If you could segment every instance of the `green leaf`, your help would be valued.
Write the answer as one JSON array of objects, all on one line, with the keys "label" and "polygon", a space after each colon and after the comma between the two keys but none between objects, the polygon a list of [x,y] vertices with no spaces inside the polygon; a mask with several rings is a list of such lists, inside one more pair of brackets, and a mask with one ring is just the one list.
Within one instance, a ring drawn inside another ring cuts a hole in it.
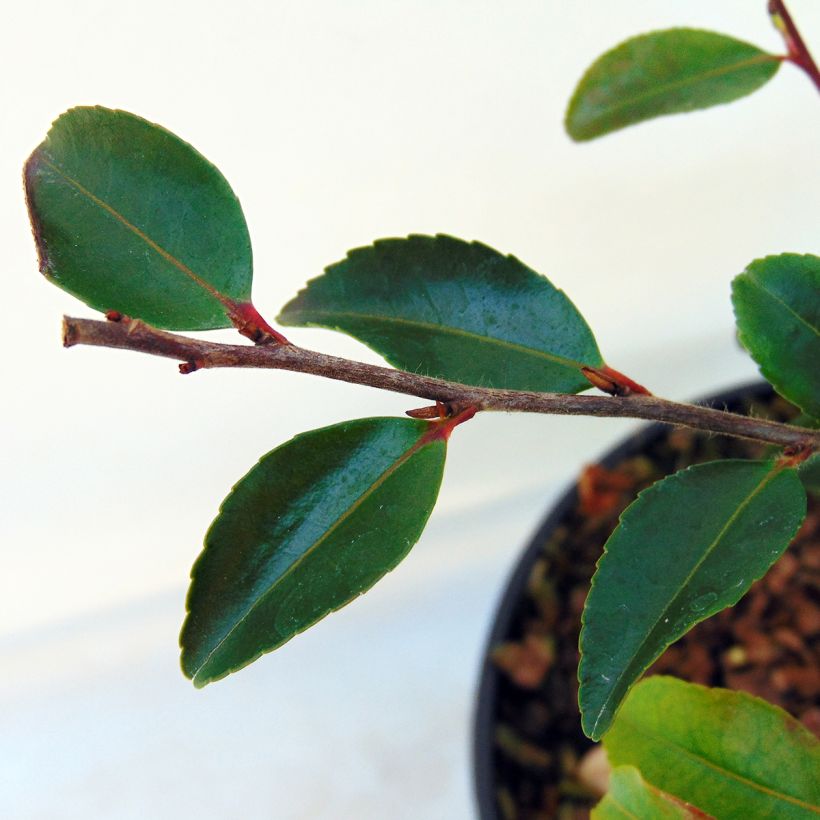
[{"label": "green leaf", "polygon": [[779,70],[779,57],[762,51],[754,46],[714,32],[683,28],[677,28],[650,33],[629,39],[603,55],[589,68],[579,83],[570,101],[565,120],[567,133],[576,141],[589,140],[654,117],[705,108],[729,102],[751,93],[766,83]]},{"label": "green leaf", "polygon": [[325,274],[313,280],[283,309],[278,321],[286,325],[317,326],[340,330],[362,341],[397,367],[467,384],[527,390],[575,392],[591,386],[580,372],[581,365],[598,366],[603,363],[591,331],[570,300],[547,280],[511,256],[505,256],[486,246],[442,235],[434,237],[413,235],[405,239],[385,239],[350,252],[346,259],[327,268]]},{"label": "green leaf", "polygon": [[603,742],[612,765],[634,765],[655,786],[723,820],[816,818],[820,815],[820,743],[803,725],[782,710],[748,694],[721,689],[710,689],[668,677],[652,676],[635,687]]},{"label": "green leaf", "polygon": [[820,257],[788,253],[755,260],[732,284],[732,299],[741,342],[758,364],[763,375],[784,396],[814,418],[820,418]]},{"label": "green leaf", "polygon": [[245,666],[363,593],[404,558],[421,534],[434,505],[442,478],[447,436],[440,424],[400,418],[371,418],[340,424],[302,434],[264,456],[233,488],[207,534],[204,549],[193,568],[187,604],[189,613],[181,633],[183,671],[199,688]]},{"label": "green leaf", "polygon": [[598,740],[608,728],[619,705],[635,681],[665,649],[697,623],[736,602],[785,550],[806,514],[806,495],[795,469],[775,469],[771,462],[727,460],[692,466],[662,480],[643,491],[622,515],[619,525],[608,540],[594,576],[582,617],[579,702],[585,734]]},{"label": "green leaf", "polygon": [[619,766],[612,771],[608,792],[591,813],[592,820],[635,820],[635,818],[652,818],[652,820],[693,820],[697,818],[709,818],[703,812],[661,791],[645,781],[638,770],[632,766]]},{"label": "green leaf", "polygon": [[250,239],[240,204],[222,174],[192,147],[166,130],[129,113],[98,107],[82,107],[69,110],[55,122],[44,141],[25,164],[26,195],[42,274],[98,311],[114,310],[164,329],[199,330],[230,326],[230,313],[236,304],[250,301],[252,266]]},{"label": "green leaf", "polygon": [[820,453],[815,453],[797,467],[798,473],[806,490],[814,494],[820,493]]}]

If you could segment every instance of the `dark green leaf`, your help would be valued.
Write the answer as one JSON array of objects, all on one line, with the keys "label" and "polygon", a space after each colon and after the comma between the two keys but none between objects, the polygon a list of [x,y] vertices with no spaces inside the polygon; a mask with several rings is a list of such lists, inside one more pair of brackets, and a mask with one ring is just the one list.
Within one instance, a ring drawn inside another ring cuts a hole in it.
[{"label": "dark green leaf", "polygon": [[25,166],[26,193],[42,274],[89,305],[103,311],[114,310],[164,329],[197,330],[229,326],[232,305],[250,300],[252,269],[250,240],[240,204],[222,174],[192,147],[162,128],[126,112],[96,107],[70,109],[55,122],[44,142],[32,153]]},{"label": "dark green leaf", "polygon": [[189,613],[181,634],[183,671],[200,687],[248,664],[361,594],[402,560],[419,537],[435,503],[443,471],[446,447],[442,429],[435,423],[395,418],[370,418],[345,423],[302,434],[269,453],[233,488],[206,536],[204,550],[194,566],[187,605]]},{"label": "dark green leaf", "polygon": [[638,770],[631,766],[619,766],[612,771],[608,792],[591,813],[592,820],[636,820],[636,818],[652,818],[652,820],[692,820],[708,818],[703,812],[659,790],[644,780]]},{"label": "dark green leaf", "polygon": [[732,282],[732,298],[741,342],[760,367],[762,373],[780,393],[813,417],[820,418],[820,257],[787,253],[756,260]]},{"label": "dark green leaf", "polygon": [[582,365],[598,366],[603,363],[590,329],[565,294],[512,256],[505,256],[483,245],[441,235],[379,240],[373,245],[351,251],[346,259],[328,268],[324,275],[313,280],[283,310],[278,320],[286,325],[327,327],[345,332],[364,342],[398,368],[474,385],[548,391],[575,392],[591,386],[579,370]]},{"label": "dark green leaf", "polygon": [[820,493],[820,453],[815,453],[804,462],[798,466],[798,473],[805,489],[815,494]]},{"label": "dark green leaf", "polygon": [[775,818],[785,820],[820,816],[820,743],[803,725],[782,710],[746,693],[706,688],[667,677],[652,676],[639,684],[631,693],[603,741],[612,765],[635,765],[653,785],[723,820],[748,820],[752,818]]},{"label": "dark green leaf", "polygon": [[684,635],[693,625],[735,603],[784,551],[806,514],[806,494],[794,469],[776,469],[770,462],[727,460],[690,467],[662,480],[643,491],[621,516],[620,523],[605,545],[584,610],[580,645],[581,651],[579,700],[585,734],[595,739],[601,738],[630,687],[669,644]]},{"label": "dark green leaf", "polygon": [[589,68],[579,83],[569,104],[565,124],[569,135],[576,141],[589,140],[642,121],[667,114],[687,112],[729,102],[749,94],[766,83],[778,70],[780,62],[777,57],[766,53],[754,46],[717,33],[692,29],[678,28],[650,33],[627,40],[603,55]]}]

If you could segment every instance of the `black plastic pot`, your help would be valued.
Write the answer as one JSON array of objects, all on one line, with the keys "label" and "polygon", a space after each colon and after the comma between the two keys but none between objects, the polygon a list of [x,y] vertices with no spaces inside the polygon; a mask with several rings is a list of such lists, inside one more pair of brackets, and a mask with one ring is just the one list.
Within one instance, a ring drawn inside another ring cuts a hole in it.
[{"label": "black plastic pot", "polygon": [[[529,578],[535,564],[543,554],[544,545],[551,534],[576,506],[578,497],[574,483],[551,509],[523,552],[510,577],[499,603],[487,643],[481,668],[476,711],[474,715],[473,762],[475,795],[481,820],[502,820],[496,802],[495,732],[501,673],[490,659],[491,648],[512,638],[512,626]],[[668,434],[670,429],[666,424],[650,424],[626,439],[606,454],[598,463],[610,469],[625,459],[639,455],[649,446]],[[699,404],[737,411],[750,401],[768,399],[772,394],[772,388],[766,383],[758,382],[741,386],[732,390],[700,400]]]}]

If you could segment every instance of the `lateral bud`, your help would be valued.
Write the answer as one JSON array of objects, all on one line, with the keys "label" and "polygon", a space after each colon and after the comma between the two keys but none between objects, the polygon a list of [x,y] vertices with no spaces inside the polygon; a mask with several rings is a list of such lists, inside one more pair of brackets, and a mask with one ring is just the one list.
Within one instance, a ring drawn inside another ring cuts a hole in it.
[{"label": "lateral bud", "polygon": [[251,303],[233,303],[230,314],[230,318],[239,333],[259,345],[270,344],[291,344],[286,338],[267,323]]},{"label": "lateral bud", "polygon": [[187,375],[196,371],[204,367],[204,362],[201,360],[190,360],[179,364],[179,372],[184,375]]},{"label": "lateral bud", "polygon": [[126,329],[129,336],[135,331],[146,325],[141,319],[134,319],[116,310],[107,310],[104,315],[107,321],[122,324]]},{"label": "lateral bud", "polygon": [[801,441],[784,447],[782,456],[779,460],[778,465],[784,467],[795,467],[804,462],[814,453],[814,449],[811,443],[807,441]]},{"label": "lateral bud", "polygon": [[443,402],[436,400],[435,406],[429,406],[406,411],[404,412],[412,418],[428,420],[437,420],[442,421],[457,415],[467,408],[473,406],[462,402],[461,403],[453,402]]},{"label": "lateral bud", "polygon": [[583,366],[581,372],[593,386],[613,396],[625,397],[637,394],[642,395],[652,395],[649,390],[618,371],[605,365],[599,368]]},{"label": "lateral bud", "polygon": [[607,378],[597,369],[585,366],[580,369],[582,373],[592,385],[602,391],[612,395],[617,395],[617,388],[615,384],[612,380]]},{"label": "lateral bud", "polygon": [[480,409],[477,405],[466,405],[462,403],[458,407],[456,412],[456,406],[449,404],[443,406],[455,411],[450,415],[443,417],[437,421],[432,421],[429,429],[424,438],[427,441],[437,441],[435,440],[447,441],[455,427],[473,418]]},{"label": "lateral bud", "polygon": [[429,420],[441,418],[439,408],[436,406],[427,406],[421,408],[413,409],[405,411],[405,414],[411,418]]}]

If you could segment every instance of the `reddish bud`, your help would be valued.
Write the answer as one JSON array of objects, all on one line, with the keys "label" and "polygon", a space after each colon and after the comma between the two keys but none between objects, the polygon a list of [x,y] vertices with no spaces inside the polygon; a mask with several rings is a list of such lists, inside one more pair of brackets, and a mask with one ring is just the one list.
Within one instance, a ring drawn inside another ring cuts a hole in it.
[{"label": "reddish bud", "polygon": [[234,304],[230,316],[232,322],[239,332],[257,344],[268,344],[272,343],[283,344],[289,344],[288,340],[266,322],[251,302]]},{"label": "reddish bud", "polygon": [[581,368],[582,373],[595,387],[611,395],[624,397],[636,394],[645,395],[652,395],[646,388],[614,369],[605,365],[599,368],[594,368],[586,366]]},{"label": "reddish bud", "polygon": [[430,420],[440,418],[440,412],[438,406],[429,406],[405,411],[406,415],[412,418]]},{"label": "reddish bud", "polygon": [[204,363],[200,360],[192,360],[190,361],[179,363],[179,372],[184,375],[192,373],[204,366]]},{"label": "reddish bud", "polygon": [[588,367],[582,367],[581,370],[583,374],[592,385],[602,391],[612,395],[616,395],[616,385],[612,380],[607,378],[597,369]]},{"label": "reddish bud", "polygon": [[798,442],[783,448],[783,455],[779,462],[782,467],[795,467],[807,460],[812,455],[814,451],[810,443],[806,442]]}]

